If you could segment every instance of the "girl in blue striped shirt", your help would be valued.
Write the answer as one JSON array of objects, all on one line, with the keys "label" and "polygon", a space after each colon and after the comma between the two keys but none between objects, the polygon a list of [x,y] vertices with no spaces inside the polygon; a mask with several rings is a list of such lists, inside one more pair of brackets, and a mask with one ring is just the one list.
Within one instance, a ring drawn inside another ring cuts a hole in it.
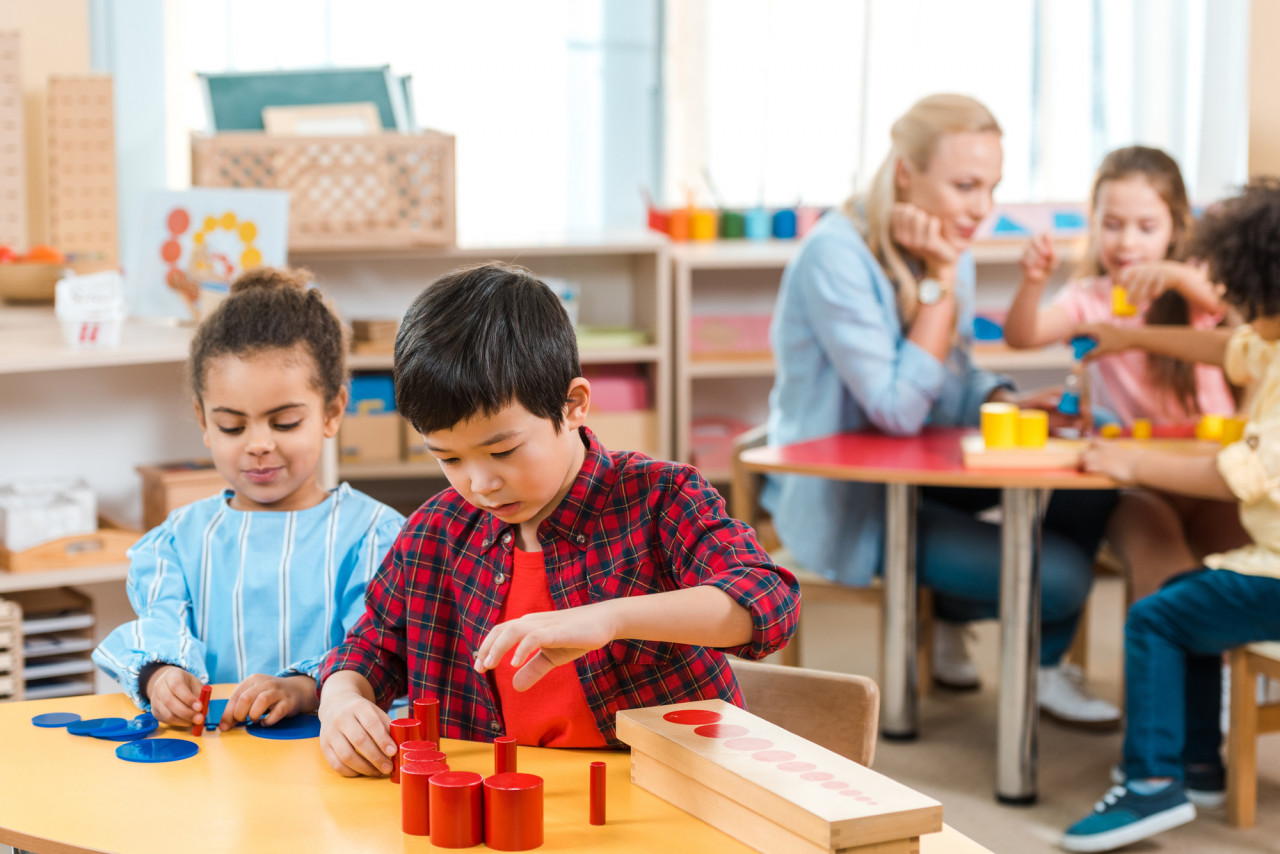
[{"label": "girl in blue striped shirt", "polygon": [[339,643],[364,610],[364,587],[399,531],[403,516],[345,484],[329,492],[316,482],[324,441],[336,435],[347,401],[344,336],[340,322],[304,273],[259,268],[240,277],[221,306],[201,324],[192,342],[189,366],[197,416],[216,468],[232,487],[219,495],[178,509],[131,548],[127,592],[139,619],[117,627],[94,652],[94,661],[120,683],[133,700],[163,723],[182,725],[204,721],[199,696],[202,683],[238,683],[219,725],[224,730],[247,718],[271,725],[289,715],[316,710],[315,677],[324,654]]}]

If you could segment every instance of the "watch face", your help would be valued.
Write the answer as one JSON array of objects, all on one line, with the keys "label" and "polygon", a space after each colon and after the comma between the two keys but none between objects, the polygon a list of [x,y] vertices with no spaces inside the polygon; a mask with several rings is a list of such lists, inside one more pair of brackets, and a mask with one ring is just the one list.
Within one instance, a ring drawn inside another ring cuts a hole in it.
[{"label": "watch face", "polygon": [[937,303],[943,297],[943,290],[940,283],[936,279],[926,278],[920,282],[918,289],[918,301],[923,304],[930,305]]}]

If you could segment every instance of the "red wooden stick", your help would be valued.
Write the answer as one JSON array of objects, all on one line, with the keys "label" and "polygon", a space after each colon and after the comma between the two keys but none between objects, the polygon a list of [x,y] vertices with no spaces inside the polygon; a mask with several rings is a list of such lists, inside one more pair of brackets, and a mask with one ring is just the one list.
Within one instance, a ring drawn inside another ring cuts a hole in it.
[{"label": "red wooden stick", "polygon": [[607,766],[605,762],[595,761],[590,764],[590,814],[589,821],[591,825],[604,825],[606,821],[606,776]]},{"label": "red wooden stick", "polygon": [[192,735],[198,737],[202,735],[204,729],[208,724],[208,708],[212,690],[212,685],[202,685],[199,701],[203,717],[201,722],[193,724],[192,729]]}]

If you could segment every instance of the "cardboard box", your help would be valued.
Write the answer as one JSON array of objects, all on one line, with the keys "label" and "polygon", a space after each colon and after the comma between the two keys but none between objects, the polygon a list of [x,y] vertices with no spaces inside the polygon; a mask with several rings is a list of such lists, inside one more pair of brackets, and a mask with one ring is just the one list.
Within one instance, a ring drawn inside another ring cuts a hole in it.
[{"label": "cardboard box", "polygon": [[769,338],[770,315],[696,315],[691,318],[690,341],[690,352],[693,356],[702,358],[725,357],[764,357],[770,355]]},{"label": "cardboard box", "polygon": [[427,449],[422,435],[406,420],[401,417],[402,443],[402,459],[411,462],[426,462],[434,459]]},{"label": "cardboard box", "polygon": [[161,524],[174,509],[217,494],[230,486],[215,469],[211,460],[204,459],[138,466],[136,470],[143,479],[143,528],[149,530]]},{"label": "cardboard box", "polygon": [[401,424],[404,420],[395,413],[383,410],[378,401],[363,401],[359,412],[345,416],[338,434],[340,463],[351,463],[394,462],[401,458]]},{"label": "cardboard box", "polygon": [[658,423],[657,412],[650,410],[629,412],[593,412],[588,416],[587,424],[596,434],[605,447],[611,451],[637,451],[654,457],[658,457]]}]

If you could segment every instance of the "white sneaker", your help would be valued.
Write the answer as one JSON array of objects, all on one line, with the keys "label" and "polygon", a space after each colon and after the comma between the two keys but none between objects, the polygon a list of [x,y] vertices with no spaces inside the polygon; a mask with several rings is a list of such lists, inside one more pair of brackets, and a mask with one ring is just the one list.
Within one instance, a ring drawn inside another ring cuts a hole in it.
[{"label": "white sneaker", "polygon": [[1055,667],[1040,667],[1038,674],[1038,704],[1041,712],[1062,724],[1078,728],[1102,730],[1115,729],[1121,722],[1121,713],[1117,707],[1106,701],[1091,695],[1083,685],[1083,674],[1077,666],[1069,664],[1061,664]]},{"label": "white sneaker", "polygon": [[933,625],[932,680],[939,685],[955,691],[971,691],[980,688],[979,670],[969,656],[966,646],[966,637],[971,633],[967,624],[936,620]]}]

